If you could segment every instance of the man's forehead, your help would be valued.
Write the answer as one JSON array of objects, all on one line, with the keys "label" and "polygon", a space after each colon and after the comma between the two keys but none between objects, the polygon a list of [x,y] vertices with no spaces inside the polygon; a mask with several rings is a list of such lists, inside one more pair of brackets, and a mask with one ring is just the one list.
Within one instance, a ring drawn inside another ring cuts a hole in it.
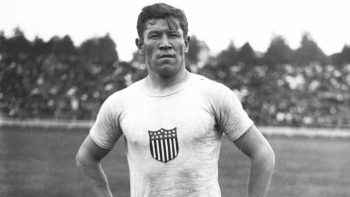
[{"label": "man's forehead", "polygon": [[160,19],[150,19],[146,21],[146,29],[144,29],[150,31],[157,30],[166,31],[170,31],[172,32],[180,30],[182,28],[179,28],[179,23],[178,19],[177,19],[173,17],[166,17],[168,18]]}]

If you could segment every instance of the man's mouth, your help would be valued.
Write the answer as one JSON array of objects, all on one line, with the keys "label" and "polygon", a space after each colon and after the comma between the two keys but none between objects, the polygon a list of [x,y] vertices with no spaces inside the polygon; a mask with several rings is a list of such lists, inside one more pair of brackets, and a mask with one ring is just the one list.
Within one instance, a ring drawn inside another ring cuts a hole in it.
[{"label": "man's mouth", "polygon": [[157,57],[160,58],[173,58],[176,56],[173,54],[161,54]]}]

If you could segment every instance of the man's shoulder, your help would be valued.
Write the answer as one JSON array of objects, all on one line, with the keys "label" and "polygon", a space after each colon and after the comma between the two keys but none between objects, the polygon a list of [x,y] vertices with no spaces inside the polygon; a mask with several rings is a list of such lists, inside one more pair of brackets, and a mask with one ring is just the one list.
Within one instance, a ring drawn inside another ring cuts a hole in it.
[{"label": "man's shoulder", "polygon": [[201,91],[205,93],[213,94],[227,91],[230,91],[230,89],[225,85],[221,83],[214,80],[208,78],[202,75],[196,74],[192,74],[194,83],[196,84],[195,87],[196,88]]},{"label": "man's shoulder", "polygon": [[140,81],[138,81],[122,89],[117,91],[110,95],[107,99],[107,101],[114,103],[116,102],[120,102],[127,101],[127,100],[136,96],[138,95],[135,95],[140,93]]}]

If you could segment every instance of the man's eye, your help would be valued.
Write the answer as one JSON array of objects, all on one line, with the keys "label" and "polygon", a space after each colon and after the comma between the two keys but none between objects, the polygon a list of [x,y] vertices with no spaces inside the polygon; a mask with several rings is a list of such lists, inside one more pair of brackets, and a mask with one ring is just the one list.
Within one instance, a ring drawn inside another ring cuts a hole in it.
[{"label": "man's eye", "polygon": [[169,36],[176,38],[180,37],[179,36],[178,34],[172,34]]},{"label": "man's eye", "polygon": [[158,38],[160,36],[153,34],[155,35],[150,35],[149,38],[154,39],[154,38]]}]

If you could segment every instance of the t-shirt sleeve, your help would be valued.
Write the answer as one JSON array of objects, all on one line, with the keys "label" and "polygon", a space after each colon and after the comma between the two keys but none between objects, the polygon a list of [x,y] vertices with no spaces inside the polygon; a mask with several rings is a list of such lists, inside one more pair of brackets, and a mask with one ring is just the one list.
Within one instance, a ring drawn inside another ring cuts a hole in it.
[{"label": "t-shirt sleeve", "polygon": [[90,130],[89,134],[94,142],[100,147],[106,149],[112,149],[118,139],[122,134],[122,132],[118,124],[118,115],[116,111],[114,110],[116,106],[112,103],[116,101],[112,101],[111,97],[109,97],[102,105],[99,111],[95,122]]},{"label": "t-shirt sleeve", "polygon": [[240,137],[254,124],[247,114],[237,96],[234,92],[222,84],[221,87],[217,88],[216,101],[215,105],[218,105],[214,108],[216,109],[217,123],[221,131],[226,133],[227,136],[233,141]]}]

